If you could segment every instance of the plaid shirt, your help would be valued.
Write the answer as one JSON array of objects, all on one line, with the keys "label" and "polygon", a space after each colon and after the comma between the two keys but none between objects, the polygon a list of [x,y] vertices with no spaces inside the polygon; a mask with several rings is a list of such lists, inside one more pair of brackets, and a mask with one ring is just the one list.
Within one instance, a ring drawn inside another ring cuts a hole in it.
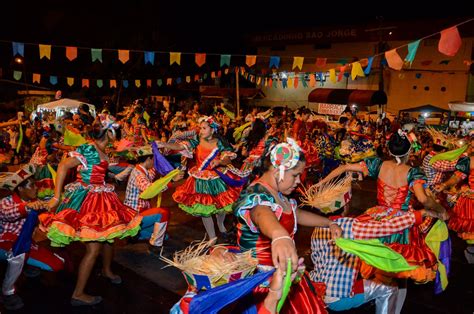
[{"label": "plaid shirt", "polygon": [[[356,256],[346,252],[339,248],[331,239],[331,234],[329,228],[315,228],[311,238],[311,257],[315,268],[310,272],[310,276],[313,281],[325,283],[326,287],[326,301],[336,298],[353,297],[353,285],[358,275],[360,264],[360,259]],[[358,219],[346,217],[334,219],[343,231],[343,237],[350,239],[366,239],[377,238],[400,232],[416,223],[421,222],[421,214],[412,211],[405,214],[386,220],[379,221]]]},{"label": "plaid shirt", "polygon": [[439,184],[443,181],[443,177],[446,172],[452,172],[456,170],[455,168],[457,160],[454,161],[440,160],[437,161],[430,166],[430,161],[438,152],[431,151],[423,160],[421,168],[425,174],[427,178],[427,184],[429,187],[433,187],[438,184]]},{"label": "plaid shirt", "polygon": [[17,194],[13,194],[4,198],[0,200],[0,240],[14,240],[19,234],[26,219],[27,212],[25,206],[26,202],[23,202]]},{"label": "plaid shirt", "polygon": [[124,203],[125,205],[134,209],[139,212],[151,208],[151,205],[149,201],[140,198],[139,195],[151,185],[156,175],[156,172],[154,168],[147,170],[140,165],[137,165],[132,171],[128,181]]}]

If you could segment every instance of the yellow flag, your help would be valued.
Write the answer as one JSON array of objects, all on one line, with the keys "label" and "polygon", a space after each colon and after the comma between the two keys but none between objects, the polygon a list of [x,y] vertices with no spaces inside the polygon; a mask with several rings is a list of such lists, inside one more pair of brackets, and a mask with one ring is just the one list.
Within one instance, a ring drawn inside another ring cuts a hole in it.
[{"label": "yellow flag", "polygon": [[304,57],[294,57],[294,61],[293,64],[292,69],[294,69],[298,67],[301,71],[302,70],[304,59]]},{"label": "yellow flag", "polygon": [[140,88],[141,84],[141,81],[139,80],[135,80],[135,84],[137,88]]},{"label": "yellow flag", "polygon": [[365,77],[365,75],[361,65],[360,62],[354,62],[353,64],[352,62],[352,67],[351,74],[352,80],[356,80],[354,79],[358,76],[363,77]]},{"label": "yellow flag", "polygon": [[124,64],[125,63],[129,60],[129,50],[118,50],[118,57],[120,61]]},{"label": "yellow flag", "polygon": [[74,78],[72,77],[67,77],[67,82],[68,86],[72,86],[74,83]]},{"label": "yellow flag", "polygon": [[39,50],[40,58],[41,59],[44,57],[48,58],[46,59],[51,59],[51,45],[44,45],[40,44],[39,46]]},{"label": "yellow flag", "polygon": [[246,58],[246,65],[249,67],[253,67],[251,66],[255,65],[256,61],[256,55],[247,55]]},{"label": "yellow flag", "polygon": [[170,65],[174,64],[172,63],[178,63],[176,64],[180,65],[181,53],[179,52],[170,52]]},{"label": "yellow flag", "polygon": [[335,84],[337,82],[336,77],[335,69],[331,69],[329,70],[330,74],[330,81]]},{"label": "yellow flag", "polygon": [[191,82],[191,77],[190,76],[186,76],[186,82],[189,83]]},{"label": "yellow flag", "polygon": [[292,88],[293,86],[293,78],[289,77],[288,76],[287,82],[288,88]]}]

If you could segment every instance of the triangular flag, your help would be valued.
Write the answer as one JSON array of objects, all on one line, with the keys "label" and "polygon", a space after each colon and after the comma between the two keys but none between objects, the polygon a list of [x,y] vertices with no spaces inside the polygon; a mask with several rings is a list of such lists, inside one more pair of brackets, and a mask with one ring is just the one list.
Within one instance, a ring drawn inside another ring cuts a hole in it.
[{"label": "triangular flag", "polygon": [[223,67],[225,65],[230,66],[230,63],[231,55],[221,55],[220,62],[220,67]]},{"label": "triangular flag", "polygon": [[152,65],[154,65],[155,53],[156,52],[145,51],[144,54],[144,60],[145,64],[150,63]]},{"label": "triangular flag", "polygon": [[262,80],[261,77],[257,77],[256,85],[260,85]]},{"label": "triangular flag", "polygon": [[182,80],[181,77],[179,77],[176,79],[176,83],[178,84],[181,84]]},{"label": "triangular flag", "polygon": [[44,56],[45,57],[50,60],[51,58],[51,45],[45,45],[39,44],[39,55],[41,60]]},{"label": "triangular flag", "polygon": [[92,62],[96,61],[97,60],[102,63],[102,49],[92,48],[91,49],[91,54]]},{"label": "triangular flag", "polygon": [[298,67],[301,71],[302,70],[304,59],[304,57],[294,57],[294,61],[293,64],[292,69],[294,69]]},{"label": "triangular flag", "polygon": [[180,65],[181,53],[179,52],[170,52],[170,65],[174,64],[172,63],[178,63],[176,64]]},{"label": "triangular flag", "polygon": [[129,59],[129,50],[118,50],[118,58],[124,65]]},{"label": "triangular flag", "polygon": [[20,80],[22,76],[22,72],[20,71],[14,71],[13,74],[13,78],[16,80]]},{"label": "triangular flag", "polygon": [[58,83],[58,79],[57,76],[50,76],[50,82],[52,85],[56,85]]},{"label": "triangular flag", "polygon": [[420,40],[419,40],[409,43],[408,48],[408,53],[406,57],[405,58],[405,62],[409,63],[411,67],[411,65],[414,60],[416,53],[420,43]]},{"label": "triangular flag", "polygon": [[77,58],[77,47],[66,47],[66,58],[70,61],[72,61]]},{"label": "triangular flag", "polygon": [[189,83],[191,82],[191,77],[190,76],[186,76],[186,82]]},{"label": "triangular flag", "polygon": [[194,78],[194,81],[199,81],[199,76],[197,73]]},{"label": "triangular flag", "polygon": [[89,88],[89,79],[82,79],[82,85],[83,89],[85,87]]},{"label": "triangular flag", "polygon": [[204,72],[203,77],[204,80],[207,79],[208,75],[209,74],[205,73]]},{"label": "triangular flag", "polygon": [[124,80],[122,81],[122,85],[124,88],[128,88],[129,84],[128,80]]},{"label": "triangular flag", "polygon": [[270,78],[268,81],[268,86],[272,87],[273,85],[273,80]]},{"label": "triangular flag", "polygon": [[33,73],[33,83],[40,83],[41,75],[36,73]]},{"label": "triangular flag", "polygon": [[315,75],[314,74],[310,74],[309,77],[309,81],[310,79],[309,83],[310,87],[315,87],[316,83]]},{"label": "triangular flag", "polygon": [[354,62],[353,64],[352,62],[352,67],[351,74],[352,80],[355,80],[357,76],[364,77],[364,72],[360,63],[361,62]]},{"label": "triangular flag", "polygon": [[157,85],[160,87],[161,87],[163,83],[162,79],[158,79],[157,81]]},{"label": "triangular flag", "polygon": [[249,67],[251,67],[256,64],[256,60],[257,56],[255,55],[247,55],[246,58],[246,65]]},{"label": "triangular flag", "polygon": [[303,75],[301,78],[301,83],[302,81],[303,88],[307,88],[308,86],[306,75]]},{"label": "triangular flag", "polygon": [[335,69],[331,69],[329,70],[330,76],[330,80],[334,85],[337,82],[336,78]]},{"label": "triangular flag", "polygon": [[212,71],[211,74],[211,78],[213,78],[213,80],[216,76],[214,71]]},{"label": "triangular flag", "polygon": [[12,42],[13,57],[14,56],[19,55],[23,57],[24,57],[24,43],[16,42]]},{"label": "triangular flag", "polygon": [[278,69],[280,64],[280,57],[278,56],[271,56],[270,59],[269,68],[270,68],[274,67]]},{"label": "triangular flag", "polygon": [[217,77],[220,78],[222,76],[222,72],[220,69],[217,73]]},{"label": "triangular flag", "polygon": [[205,65],[206,59],[206,54],[204,53],[196,53],[195,56],[195,62],[200,68],[204,63]]},{"label": "triangular flag", "polygon": [[397,52],[395,48],[391,50],[385,52],[385,57],[388,63],[388,66],[393,69],[397,70],[401,70],[403,66],[403,61]]},{"label": "triangular flag", "polygon": [[169,85],[172,85],[172,78],[167,78],[167,83],[165,84]]},{"label": "triangular flag", "polygon": [[103,86],[103,80],[101,79],[97,79],[96,84],[98,88],[102,88]]},{"label": "triangular flag", "polygon": [[345,66],[341,66],[340,69],[337,80],[338,82],[341,81],[343,76],[346,69],[346,67]]},{"label": "triangular flag", "polygon": [[321,68],[325,67],[327,62],[327,58],[317,58],[316,61],[316,67],[320,67]]},{"label": "triangular flag", "polygon": [[368,64],[364,71],[364,74],[367,75],[370,73],[374,57],[369,57],[368,60]]},{"label": "triangular flag", "polygon": [[445,64],[445,65],[449,64],[450,60],[443,60],[438,63],[440,64]]},{"label": "triangular flag", "polygon": [[141,86],[141,81],[137,79],[136,81],[135,79],[135,86],[138,88],[142,87]]},{"label": "triangular flag", "polygon": [[152,80],[151,79],[147,79],[146,82],[146,84],[147,88],[151,88],[152,86]]},{"label": "triangular flag", "polygon": [[344,65],[347,64],[348,60],[345,58],[341,58],[343,59],[339,59],[336,63]]},{"label": "triangular flag", "polygon": [[117,87],[117,83],[115,79],[111,79],[109,83],[109,87],[111,88],[115,88]]},{"label": "triangular flag", "polygon": [[440,40],[438,44],[438,50],[442,53],[448,56],[455,56],[462,44],[462,41],[459,33],[457,27],[453,27],[449,28],[442,31],[441,32],[441,36]]},{"label": "triangular flag", "polygon": [[72,77],[67,77],[67,82],[68,86],[72,86],[74,83],[74,78]]},{"label": "triangular flag", "polygon": [[296,90],[299,84],[299,76],[295,76],[294,81],[294,87]]}]

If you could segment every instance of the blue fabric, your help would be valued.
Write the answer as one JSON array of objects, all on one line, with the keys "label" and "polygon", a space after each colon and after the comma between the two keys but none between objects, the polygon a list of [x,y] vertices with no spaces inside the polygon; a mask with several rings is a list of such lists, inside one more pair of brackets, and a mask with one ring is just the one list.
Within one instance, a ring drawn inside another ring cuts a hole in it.
[{"label": "blue fabric", "polygon": [[12,250],[13,256],[19,255],[23,253],[27,253],[30,251],[32,240],[32,235],[35,228],[37,224],[38,218],[38,212],[35,210],[31,210],[28,215],[22,227],[20,234],[14,244]]},{"label": "blue fabric", "polygon": [[241,187],[246,184],[248,177],[243,178],[239,179],[234,179],[217,170],[218,169],[214,169],[214,170],[225,183],[230,186],[235,187]]},{"label": "blue fabric", "polygon": [[150,238],[153,233],[154,227],[155,222],[161,222],[162,214],[154,214],[156,215],[144,216],[141,222],[139,236],[139,240],[151,239]]},{"label": "blue fabric", "polygon": [[166,175],[174,169],[171,165],[166,159],[166,158],[162,156],[157,146],[155,141],[152,142],[152,147],[154,158],[154,167],[157,172],[161,175],[164,176]]},{"label": "blue fabric", "polygon": [[[203,313],[210,314],[214,314],[226,306],[250,293],[257,286],[268,279],[273,274],[274,270],[273,271],[258,273],[255,275],[226,284],[200,293],[193,298],[190,304],[189,313],[198,314]],[[256,307],[252,305],[252,307],[245,309],[245,314],[257,314]]]},{"label": "blue fabric", "polygon": [[[450,273],[450,265],[452,249],[451,242],[450,238],[449,237],[444,241],[442,241],[440,245],[440,249],[438,259],[445,267],[446,269],[446,274],[449,279]],[[434,293],[439,294],[443,292],[439,271],[436,272],[435,285],[435,289]]]},{"label": "blue fabric", "polygon": [[365,298],[364,293],[359,293],[361,294],[356,294],[354,297],[342,298],[338,301],[330,303],[327,304],[328,308],[333,311],[343,311],[358,307],[364,304],[365,302]]}]

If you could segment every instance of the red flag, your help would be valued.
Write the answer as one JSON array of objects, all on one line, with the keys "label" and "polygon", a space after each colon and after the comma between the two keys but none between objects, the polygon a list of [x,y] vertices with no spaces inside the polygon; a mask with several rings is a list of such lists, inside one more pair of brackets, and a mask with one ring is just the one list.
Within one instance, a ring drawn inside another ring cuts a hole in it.
[{"label": "red flag", "polygon": [[316,67],[320,67],[321,68],[326,66],[327,58],[317,58],[316,63]]},{"label": "red flag", "polygon": [[200,67],[204,64],[206,63],[206,54],[204,53],[196,53],[195,56],[195,63]]},{"label": "red flag", "polygon": [[459,33],[457,27],[452,27],[441,31],[441,37],[438,46],[438,50],[442,53],[448,56],[455,56],[462,44],[462,41]]}]

